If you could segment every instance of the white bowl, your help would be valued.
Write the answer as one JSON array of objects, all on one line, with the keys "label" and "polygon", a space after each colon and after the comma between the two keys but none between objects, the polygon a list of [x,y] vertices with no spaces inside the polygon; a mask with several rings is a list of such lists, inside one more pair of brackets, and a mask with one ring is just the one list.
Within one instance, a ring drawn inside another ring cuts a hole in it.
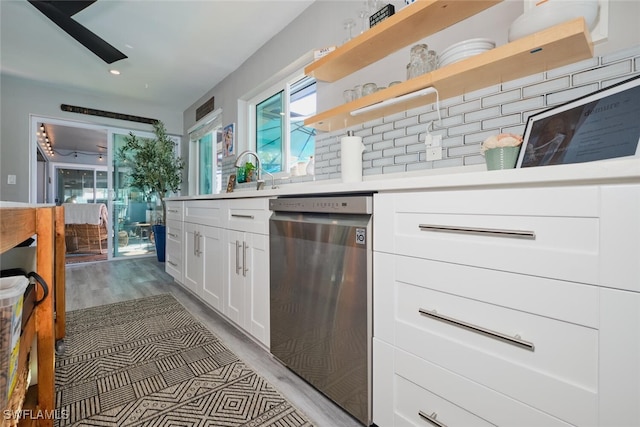
[{"label": "white bowl", "polygon": [[593,30],[597,21],[599,7],[598,0],[549,0],[534,7],[516,19],[511,25],[508,32],[508,40],[512,41],[576,18],[583,17],[589,30]]}]

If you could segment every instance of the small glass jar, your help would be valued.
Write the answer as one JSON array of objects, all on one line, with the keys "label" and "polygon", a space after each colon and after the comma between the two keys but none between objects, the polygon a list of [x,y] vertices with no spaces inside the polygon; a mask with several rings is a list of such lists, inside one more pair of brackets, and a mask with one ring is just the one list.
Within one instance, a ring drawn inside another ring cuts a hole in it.
[{"label": "small glass jar", "polygon": [[377,85],[374,83],[367,83],[363,85],[362,95],[365,96],[375,93],[377,90]]},{"label": "small glass jar", "polygon": [[343,92],[343,95],[345,103],[348,103],[355,100],[356,99],[355,92],[353,89],[348,89]]},{"label": "small glass jar", "polygon": [[355,99],[362,97],[362,89],[363,91],[362,85],[355,85],[353,89],[355,93]]},{"label": "small glass jar", "polygon": [[418,44],[413,46],[410,51],[410,60],[407,66],[407,79],[411,79],[419,76],[427,72],[428,62],[427,58],[428,54],[428,46],[425,44]]}]

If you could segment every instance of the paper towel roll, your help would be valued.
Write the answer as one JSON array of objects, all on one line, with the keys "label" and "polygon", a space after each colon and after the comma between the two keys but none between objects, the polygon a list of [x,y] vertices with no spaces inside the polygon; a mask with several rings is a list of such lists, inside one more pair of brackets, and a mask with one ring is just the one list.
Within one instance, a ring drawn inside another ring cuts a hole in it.
[{"label": "paper towel roll", "polygon": [[341,138],[341,174],[343,182],[357,182],[362,181],[362,154],[365,148],[361,137],[355,136],[348,136]]}]

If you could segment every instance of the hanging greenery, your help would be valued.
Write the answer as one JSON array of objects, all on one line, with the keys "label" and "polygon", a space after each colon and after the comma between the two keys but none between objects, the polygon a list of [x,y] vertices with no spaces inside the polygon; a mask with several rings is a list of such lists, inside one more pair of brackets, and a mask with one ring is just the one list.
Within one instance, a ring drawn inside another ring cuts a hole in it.
[{"label": "hanging greenery", "polygon": [[127,175],[130,186],[137,188],[145,194],[146,198],[150,200],[151,196],[156,195],[162,204],[162,218],[158,218],[155,222],[163,224],[166,217],[166,209],[165,198],[169,192],[175,193],[179,191],[182,180],[182,171],[185,165],[184,161],[175,154],[176,143],[167,135],[165,125],[160,120],[153,124],[155,139],[136,137],[131,131],[125,139],[125,145],[118,150],[118,157],[124,166],[129,168]]}]

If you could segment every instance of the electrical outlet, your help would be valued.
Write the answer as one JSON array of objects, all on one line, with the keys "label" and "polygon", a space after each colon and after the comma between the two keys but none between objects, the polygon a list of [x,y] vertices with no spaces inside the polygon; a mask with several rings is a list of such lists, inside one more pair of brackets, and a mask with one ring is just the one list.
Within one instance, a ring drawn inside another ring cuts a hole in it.
[{"label": "electrical outlet", "polygon": [[426,148],[426,160],[429,161],[439,160],[442,159],[442,148],[439,146],[432,146]]},{"label": "electrical outlet", "polygon": [[16,184],[16,175],[14,175],[10,174],[9,176],[8,174],[7,184],[12,184],[12,185]]}]

